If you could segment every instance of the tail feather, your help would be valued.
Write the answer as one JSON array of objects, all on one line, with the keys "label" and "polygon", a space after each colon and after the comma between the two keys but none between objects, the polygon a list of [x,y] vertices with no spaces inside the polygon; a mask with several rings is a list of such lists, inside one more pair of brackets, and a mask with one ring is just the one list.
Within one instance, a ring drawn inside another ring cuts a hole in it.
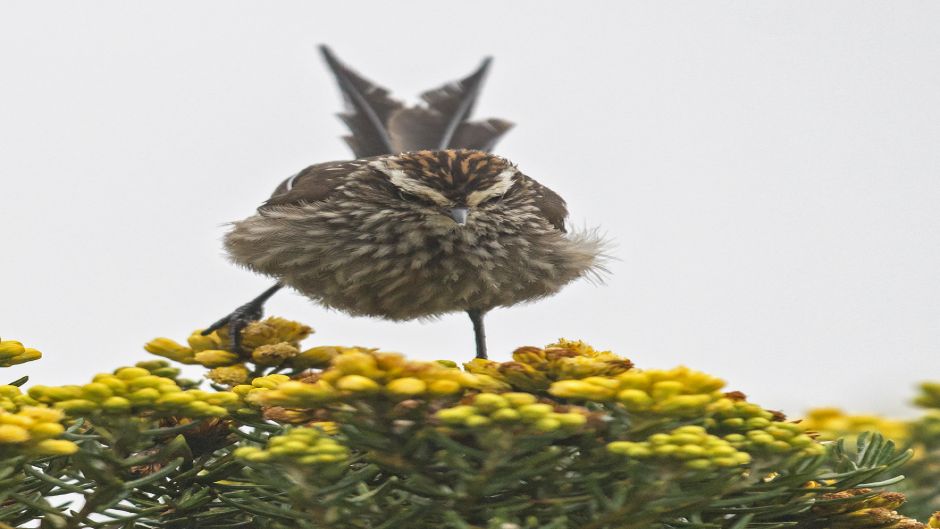
[{"label": "tail feather", "polygon": [[510,122],[496,118],[468,122],[490,64],[490,58],[485,59],[478,69],[465,78],[422,94],[423,105],[408,107],[388,96],[388,91],[357,74],[338,61],[326,46],[321,46],[321,50],[343,93],[348,110],[340,115],[352,134],[344,138],[359,158],[390,153],[428,149],[461,148],[490,151],[503,134],[513,126]]},{"label": "tail feather", "polygon": [[347,111],[339,115],[350,130],[351,135],[343,137],[357,158],[361,158],[390,153],[393,149],[386,126],[391,115],[404,107],[402,103],[389,97],[389,91],[362,77],[341,63],[327,46],[323,45],[319,48],[323,56],[339,85],[346,103]]}]

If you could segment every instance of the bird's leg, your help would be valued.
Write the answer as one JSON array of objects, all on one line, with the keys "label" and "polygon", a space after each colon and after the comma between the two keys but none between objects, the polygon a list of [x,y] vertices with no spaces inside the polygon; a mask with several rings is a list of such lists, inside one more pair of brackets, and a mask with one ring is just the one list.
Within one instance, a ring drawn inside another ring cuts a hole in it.
[{"label": "bird's leg", "polygon": [[217,321],[200,333],[203,335],[207,335],[227,325],[229,326],[229,334],[231,342],[231,350],[236,353],[241,353],[241,331],[250,323],[261,319],[265,302],[284,286],[282,283],[278,282],[258,296],[247,303],[238,307],[231,313]]},{"label": "bird's leg", "polygon": [[484,319],[485,311],[478,309],[470,309],[466,311],[473,325],[474,334],[476,346],[476,358],[487,359],[487,353],[484,323]]}]

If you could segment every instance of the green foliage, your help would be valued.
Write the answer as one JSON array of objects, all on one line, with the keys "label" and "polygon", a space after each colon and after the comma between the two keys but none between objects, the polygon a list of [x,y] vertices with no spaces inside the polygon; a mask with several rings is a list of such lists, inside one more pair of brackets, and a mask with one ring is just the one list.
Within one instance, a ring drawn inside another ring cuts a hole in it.
[{"label": "green foliage", "polygon": [[[224,347],[225,337],[193,338],[188,347],[164,338],[147,343],[148,352],[206,366],[213,390],[196,389],[165,362],[148,362],[99,376],[90,384],[12,391],[0,419],[15,422],[22,408],[60,410],[66,431],[53,440],[76,446],[57,455],[40,454],[25,441],[0,441],[8,456],[0,462],[0,528],[40,525],[45,528],[337,528],[565,529],[682,528],[686,529],[924,527],[894,512],[904,498],[878,489],[899,483],[898,469],[912,455],[876,433],[860,435],[853,444],[816,442],[801,426],[721,389],[721,380],[685,368],[641,371],[612,353],[565,340],[544,348],[518,349],[512,362],[470,362],[464,370],[449,362],[417,362],[369,349],[320,346],[303,351],[299,342],[310,330],[287,320],[269,319],[249,330],[249,349],[237,354]],[[111,407],[115,396],[126,400],[129,406]]]}]

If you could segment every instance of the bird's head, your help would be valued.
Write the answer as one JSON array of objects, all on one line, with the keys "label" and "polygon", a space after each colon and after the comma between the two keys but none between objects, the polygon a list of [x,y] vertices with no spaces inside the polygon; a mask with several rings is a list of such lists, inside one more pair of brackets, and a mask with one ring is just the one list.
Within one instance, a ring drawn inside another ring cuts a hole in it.
[{"label": "bird's head", "polygon": [[458,225],[465,225],[477,216],[498,210],[513,198],[525,192],[519,184],[521,174],[516,167],[506,159],[480,151],[466,150],[442,150],[438,151],[416,151],[378,158],[368,164],[383,177],[384,188],[390,200],[410,209],[419,209],[434,216],[439,213],[439,219],[448,218]]}]

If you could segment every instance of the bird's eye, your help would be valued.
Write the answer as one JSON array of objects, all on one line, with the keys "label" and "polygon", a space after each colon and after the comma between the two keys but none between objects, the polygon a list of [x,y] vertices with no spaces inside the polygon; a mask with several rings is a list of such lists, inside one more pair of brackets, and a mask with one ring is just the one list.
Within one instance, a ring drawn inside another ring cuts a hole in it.
[{"label": "bird's eye", "polygon": [[426,205],[431,205],[432,203],[429,199],[406,191],[400,188],[396,188],[397,195],[402,201],[421,204]]}]

